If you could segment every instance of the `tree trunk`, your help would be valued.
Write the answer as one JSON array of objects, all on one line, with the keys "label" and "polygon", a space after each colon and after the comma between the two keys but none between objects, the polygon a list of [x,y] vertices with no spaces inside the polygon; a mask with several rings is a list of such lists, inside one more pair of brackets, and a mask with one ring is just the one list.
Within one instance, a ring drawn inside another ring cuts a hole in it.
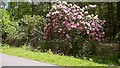
[{"label": "tree trunk", "polygon": [[109,42],[112,42],[112,34],[113,30],[112,25],[112,3],[108,3],[108,10],[109,18],[108,16],[109,20],[108,19],[109,25],[108,23],[109,26],[108,27],[109,31],[108,36],[109,34],[108,38],[109,36]]}]

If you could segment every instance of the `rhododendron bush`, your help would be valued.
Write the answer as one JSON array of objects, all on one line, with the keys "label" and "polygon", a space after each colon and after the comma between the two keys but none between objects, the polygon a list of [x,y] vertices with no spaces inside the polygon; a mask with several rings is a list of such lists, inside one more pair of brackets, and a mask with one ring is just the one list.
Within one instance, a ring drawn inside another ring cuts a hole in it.
[{"label": "rhododendron bush", "polygon": [[57,2],[57,4],[53,5],[52,8],[46,16],[47,24],[44,28],[44,39],[47,40],[56,39],[60,41],[63,40],[67,40],[71,42],[72,41],[75,39],[87,40],[92,41],[101,42],[103,38],[105,33],[103,27],[103,26],[105,22],[105,20],[100,20],[98,17],[98,15],[89,14],[89,12],[87,10],[91,8],[93,9],[97,6],[95,5],[91,5],[83,7],[78,6],[75,4],[66,4],[68,3],[64,1],[62,2],[58,1],[60,2]]}]

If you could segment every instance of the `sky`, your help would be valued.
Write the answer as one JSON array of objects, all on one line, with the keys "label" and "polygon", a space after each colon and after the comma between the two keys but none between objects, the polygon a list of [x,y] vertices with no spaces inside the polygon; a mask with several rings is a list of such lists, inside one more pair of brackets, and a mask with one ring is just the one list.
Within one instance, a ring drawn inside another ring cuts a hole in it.
[{"label": "sky", "polygon": [[10,1],[15,2],[17,2],[15,1],[20,2],[31,2],[33,0],[0,0],[0,2],[4,2],[6,4],[5,9],[8,7],[8,2],[12,2]]}]

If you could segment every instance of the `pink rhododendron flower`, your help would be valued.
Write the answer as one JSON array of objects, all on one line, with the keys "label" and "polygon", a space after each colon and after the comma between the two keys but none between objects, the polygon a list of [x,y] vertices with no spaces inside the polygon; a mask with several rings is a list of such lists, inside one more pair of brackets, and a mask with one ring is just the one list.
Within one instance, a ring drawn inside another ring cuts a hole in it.
[{"label": "pink rhododendron flower", "polygon": [[89,32],[91,31],[87,30],[87,34],[91,33]]},{"label": "pink rhododendron flower", "polygon": [[75,4],[74,3],[74,7],[79,8],[81,8]]},{"label": "pink rhododendron flower", "polygon": [[64,34],[65,34],[64,30],[63,33]]},{"label": "pink rhododendron flower", "polygon": [[66,5],[67,5],[67,2],[65,1],[61,2]]},{"label": "pink rhododendron flower", "polygon": [[74,24],[74,22],[70,22],[70,24]]},{"label": "pink rhododendron flower", "polygon": [[74,15],[78,15],[78,13],[74,13]]},{"label": "pink rhododendron flower", "polygon": [[75,13],[77,11],[74,9],[70,11],[74,12],[72,13]]},{"label": "pink rhododendron flower", "polygon": [[99,32],[99,28],[95,27],[97,28],[95,28],[97,32]]},{"label": "pink rhododendron flower", "polygon": [[50,14],[47,14],[46,17],[50,17]]},{"label": "pink rhododendron flower", "polygon": [[58,34],[59,33],[62,31],[58,30]]},{"label": "pink rhododendron flower", "polygon": [[55,14],[59,14],[59,11],[56,11]]},{"label": "pink rhododendron flower", "polygon": [[51,17],[54,18],[54,16]]},{"label": "pink rhododendron flower", "polygon": [[68,30],[71,30],[71,28],[68,28]]},{"label": "pink rhododendron flower", "polygon": [[61,27],[59,30],[62,31]]},{"label": "pink rhododendron flower", "polygon": [[97,15],[93,18],[96,19],[98,18],[98,15]]},{"label": "pink rhododendron flower", "polygon": [[74,25],[78,26],[77,27],[81,24],[78,23]]},{"label": "pink rhododendron flower", "polygon": [[88,7],[89,6],[85,6],[86,10]]},{"label": "pink rhododendron flower", "polygon": [[58,4],[61,4],[61,1],[58,1]]},{"label": "pink rhododendron flower", "polygon": [[73,20],[76,20],[76,17],[73,17]]},{"label": "pink rhododendron flower", "polygon": [[67,7],[66,6],[62,6],[63,9],[67,9]]},{"label": "pink rhododendron flower", "polygon": [[81,30],[83,29],[82,26],[79,26],[78,29]]},{"label": "pink rhododendron flower", "polygon": [[81,16],[82,14],[83,16],[83,12],[79,12]]},{"label": "pink rhododendron flower", "polygon": [[86,29],[87,29],[87,26],[83,27]]},{"label": "pink rhododendron flower", "polygon": [[66,10],[62,10],[66,13],[68,13],[68,11]]},{"label": "pink rhododendron flower", "polygon": [[73,6],[71,5],[73,4],[68,4],[69,7]]},{"label": "pink rhododendron flower", "polygon": [[98,34],[95,35],[98,36]]},{"label": "pink rhododendron flower", "polygon": [[101,25],[105,24],[104,20],[100,25]]},{"label": "pink rhododendron flower", "polygon": [[[71,40],[75,38],[70,38],[71,36],[75,36],[77,39],[79,36],[83,37],[81,36],[87,35],[86,37],[90,39],[88,40],[94,39],[94,41],[97,40],[95,41],[100,42],[104,36],[105,32],[102,31],[104,31],[103,27],[104,29],[103,24],[104,26],[105,22],[104,20],[100,20],[98,17],[100,16],[92,14],[89,15],[87,10],[86,10],[88,7],[88,6],[82,7],[79,6],[75,4],[67,4],[67,2],[63,2],[57,1],[59,2],[55,4],[57,5],[53,5],[53,6],[49,12],[46,16],[46,20],[48,24],[46,24],[46,26],[44,28],[44,34],[45,39],[50,39],[52,38],[50,37],[55,38],[53,37],[57,35],[57,39],[62,38],[63,41],[66,37]],[[92,8],[97,6],[95,5],[90,5],[89,4],[89,8],[92,7]],[[78,33],[79,34],[74,34],[74,33]]]},{"label": "pink rhododendron flower", "polygon": [[55,30],[56,29],[60,26],[54,26]]},{"label": "pink rhododendron flower", "polygon": [[80,19],[83,17],[80,15],[78,15],[77,18]]},{"label": "pink rhododendron flower", "polygon": [[88,11],[83,12],[86,14],[88,14]]},{"label": "pink rhododendron flower", "polygon": [[82,13],[83,11],[84,13],[84,9],[80,9]]},{"label": "pink rhododendron flower", "polygon": [[69,40],[70,38],[70,37],[67,33],[66,36]]},{"label": "pink rhododendron flower", "polygon": [[52,6],[53,9],[57,9],[56,6]]},{"label": "pink rhododendron flower", "polygon": [[71,15],[68,17],[71,19],[74,17]]},{"label": "pink rhododendron flower", "polygon": [[99,35],[99,39],[100,38],[103,36]]},{"label": "pink rhododendron flower", "polygon": [[74,24],[70,26],[73,28],[75,28],[78,27]]},{"label": "pink rhododendron flower", "polygon": [[90,23],[86,23],[88,24],[86,25],[90,27]]},{"label": "pink rhododendron flower", "polygon": [[102,32],[102,34],[105,34],[105,32]]},{"label": "pink rhododendron flower", "polygon": [[66,20],[65,25],[67,28],[69,25],[69,24]]},{"label": "pink rhododendron flower", "polygon": [[83,25],[85,25],[85,22],[83,21],[80,23]]}]

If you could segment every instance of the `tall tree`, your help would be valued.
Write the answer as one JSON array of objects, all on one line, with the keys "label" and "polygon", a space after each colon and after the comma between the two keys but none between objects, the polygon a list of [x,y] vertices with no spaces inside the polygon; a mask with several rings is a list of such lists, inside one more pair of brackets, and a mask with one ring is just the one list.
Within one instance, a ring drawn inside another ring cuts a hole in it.
[{"label": "tall tree", "polygon": [[8,4],[8,8],[7,9],[11,15],[12,18],[16,19],[23,18],[24,15],[36,15],[45,16],[49,10],[50,9],[50,5],[49,2],[43,2],[37,3],[31,2],[33,3],[27,2],[9,2]]}]

